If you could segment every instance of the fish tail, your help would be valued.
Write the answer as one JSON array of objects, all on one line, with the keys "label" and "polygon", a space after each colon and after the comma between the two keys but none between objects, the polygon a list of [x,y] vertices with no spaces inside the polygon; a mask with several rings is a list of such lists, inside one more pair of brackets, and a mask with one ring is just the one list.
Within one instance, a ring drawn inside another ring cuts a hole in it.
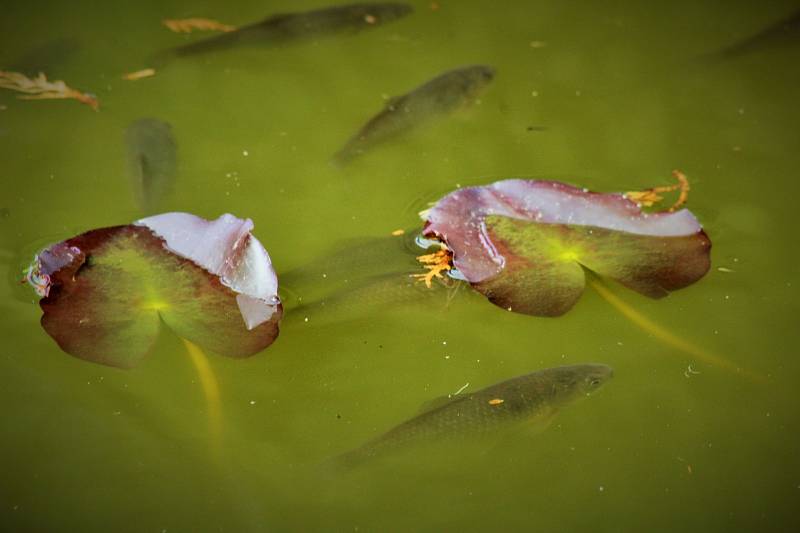
[{"label": "fish tail", "polygon": [[352,160],[356,158],[359,152],[353,149],[348,145],[343,148],[334,154],[331,159],[331,163],[338,168],[342,168],[348,165]]},{"label": "fish tail", "polygon": [[147,64],[151,67],[158,71],[164,68],[176,58],[176,56],[173,49],[165,49],[167,50],[162,50],[150,55]]},{"label": "fish tail", "polygon": [[337,455],[326,460],[322,463],[322,467],[330,472],[343,474],[344,473],[349,472],[363,465],[370,456],[361,449],[360,448]]},{"label": "fish tail", "polygon": [[171,51],[174,56],[190,56],[218,50],[223,50],[231,47],[239,42],[242,36],[242,30],[238,30],[203,39],[187,44],[173,48]]}]

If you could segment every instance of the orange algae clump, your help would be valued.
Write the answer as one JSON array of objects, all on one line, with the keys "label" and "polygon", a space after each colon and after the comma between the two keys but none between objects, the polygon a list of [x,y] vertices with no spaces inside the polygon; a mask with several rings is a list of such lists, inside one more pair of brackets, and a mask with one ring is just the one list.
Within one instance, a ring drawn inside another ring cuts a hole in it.
[{"label": "orange algae clump", "polygon": [[489,405],[495,406],[504,403],[504,400],[499,398],[495,398],[488,401]]},{"label": "orange algae clump", "polygon": [[626,192],[625,197],[646,207],[649,207],[663,200],[662,194],[680,190],[679,196],[675,203],[667,210],[673,212],[687,201],[690,188],[688,178],[680,170],[673,170],[672,175],[677,179],[678,183],[670,186],[664,186],[638,191]]},{"label": "orange algae clump", "polygon": [[229,32],[237,30],[236,26],[228,25],[211,19],[199,18],[188,18],[186,19],[165,19],[161,22],[173,32],[180,33],[189,33],[195,30]]},{"label": "orange algae clump", "polygon": [[96,97],[90,94],[81,92],[66,85],[64,81],[48,81],[45,74],[39,73],[35,78],[30,78],[20,72],[0,71],[0,87],[25,93],[17,98],[30,100],[37,99],[74,99],[86,104],[97,111],[99,104]]},{"label": "orange algae clump", "polygon": [[426,287],[431,288],[433,278],[444,279],[441,273],[451,270],[452,266],[452,253],[448,250],[443,248],[436,252],[416,257],[417,261],[423,264],[424,268],[428,269],[428,273],[412,274],[411,276],[419,279],[425,282]]}]

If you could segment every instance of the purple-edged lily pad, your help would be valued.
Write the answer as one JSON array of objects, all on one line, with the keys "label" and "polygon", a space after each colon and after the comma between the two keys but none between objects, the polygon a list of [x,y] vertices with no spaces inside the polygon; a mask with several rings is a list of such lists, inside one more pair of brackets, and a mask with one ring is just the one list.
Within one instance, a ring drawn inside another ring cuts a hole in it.
[{"label": "purple-edged lily pad", "polygon": [[619,193],[596,193],[554,181],[511,179],[485,186],[460,189],[442,198],[425,215],[424,236],[440,239],[452,253],[454,266],[473,287],[498,306],[521,313],[545,316],[558,316],[569,310],[581,296],[585,285],[584,268],[616,281],[646,296],[657,298],[698,281],[710,268],[710,241],[695,217],[686,208],[676,212],[645,213],[638,204]]},{"label": "purple-edged lily pad", "polygon": [[65,352],[90,361],[125,368],[134,367],[150,350],[163,322],[178,335],[210,351],[230,357],[248,357],[268,347],[277,337],[282,308],[277,295],[277,279],[266,250],[251,233],[254,223],[226,214],[211,222],[188,213],[169,213],[143,219],[127,225],[92,230],[48,247],[37,256],[28,277],[41,296],[42,325]]}]

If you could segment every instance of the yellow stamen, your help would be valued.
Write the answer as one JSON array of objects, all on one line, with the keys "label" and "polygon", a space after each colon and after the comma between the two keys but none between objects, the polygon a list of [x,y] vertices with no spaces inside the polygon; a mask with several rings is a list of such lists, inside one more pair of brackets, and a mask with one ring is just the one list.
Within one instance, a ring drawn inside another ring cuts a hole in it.
[{"label": "yellow stamen", "polygon": [[662,194],[680,190],[679,196],[675,203],[667,210],[671,212],[675,210],[687,201],[690,188],[688,178],[680,170],[673,170],[672,175],[679,182],[670,186],[655,187],[641,191],[631,191],[624,194],[625,197],[646,207],[650,207],[663,200]]},{"label": "yellow stamen", "polygon": [[423,264],[424,268],[428,269],[427,273],[413,274],[410,276],[424,281],[427,288],[431,288],[433,278],[444,279],[441,273],[452,270],[452,252],[443,247],[439,251],[429,254],[416,257],[417,261]]}]

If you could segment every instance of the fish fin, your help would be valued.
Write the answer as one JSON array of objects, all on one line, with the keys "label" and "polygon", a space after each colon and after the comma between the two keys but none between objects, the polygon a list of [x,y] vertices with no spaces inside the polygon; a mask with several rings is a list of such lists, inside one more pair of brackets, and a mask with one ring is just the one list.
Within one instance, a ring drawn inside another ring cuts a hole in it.
[{"label": "fish fin", "polygon": [[391,110],[395,110],[400,106],[406,95],[395,96],[389,97],[385,104],[385,108]]},{"label": "fish fin", "polygon": [[468,393],[463,395],[445,395],[428,400],[422,404],[417,412],[417,414],[428,412],[464,399],[468,397]]},{"label": "fish fin", "polygon": [[545,408],[542,408],[540,412],[530,419],[521,424],[521,429],[527,434],[532,435],[536,435],[547,429],[560,411],[557,407],[549,406]]},{"label": "fish fin", "polygon": [[527,421],[509,426],[498,431],[494,436],[494,444],[486,450],[485,454],[492,454],[496,453],[501,449],[507,446],[510,441],[519,440],[535,437],[546,430],[559,413],[559,409],[554,407],[548,407],[540,414]]}]

